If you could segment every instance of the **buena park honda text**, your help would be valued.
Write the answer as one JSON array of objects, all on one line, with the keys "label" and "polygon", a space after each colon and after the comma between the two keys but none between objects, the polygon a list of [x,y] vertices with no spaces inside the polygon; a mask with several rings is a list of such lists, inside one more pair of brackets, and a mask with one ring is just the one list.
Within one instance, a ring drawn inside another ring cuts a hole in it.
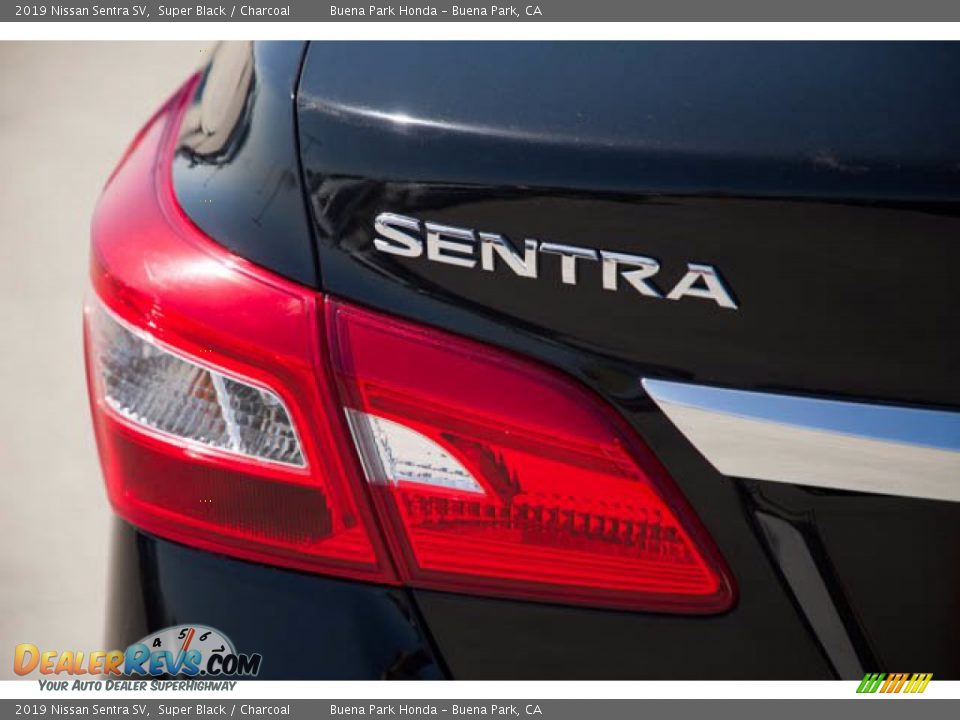
[{"label": "buena park honda text", "polygon": [[117,516],[111,565],[108,647],[121,647],[172,626],[200,622],[261,655],[260,678],[655,679],[859,679],[869,672],[907,670],[960,678],[960,311],[960,45],[933,43],[227,43],[159,109],[129,147],[107,184],[94,215],[85,337],[93,420],[107,492]]}]

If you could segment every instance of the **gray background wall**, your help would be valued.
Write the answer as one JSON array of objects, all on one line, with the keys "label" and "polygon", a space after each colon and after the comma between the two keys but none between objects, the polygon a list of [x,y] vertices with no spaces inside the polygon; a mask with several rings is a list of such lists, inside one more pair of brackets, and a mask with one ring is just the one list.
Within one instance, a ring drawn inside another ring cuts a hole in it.
[{"label": "gray background wall", "polygon": [[47,649],[103,649],[109,514],[91,435],[82,361],[81,303],[86,288],[89,222],[92,209],[107,176],[137,129],[204,58],[210,43],[0,43],[0,678],[12,678],[13,645],[27,641]]}]

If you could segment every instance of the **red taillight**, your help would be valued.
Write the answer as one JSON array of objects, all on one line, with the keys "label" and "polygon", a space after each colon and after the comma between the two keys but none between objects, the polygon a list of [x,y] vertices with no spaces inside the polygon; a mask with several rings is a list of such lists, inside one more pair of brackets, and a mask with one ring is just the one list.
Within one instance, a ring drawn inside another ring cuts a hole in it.
[{"label": "red taillight", "polygon": [[565,377],[502,351],[333,301],[328,301],[327,324],[334,366],[360,454],[404,581],[418,586],[570,602],[682,611],[719,611],[730,605],[731,589],[713,552],[705,545],[687,507],[652,454],[603,402]]},{"label": "red taillight", "polygon": [[267,563],[387,583],[551,601],[680,612],[719,612],[731,606],[733,590],[719,556],[657,459],[605,403],[568,378],[503,351],[328,299],[232,256],[198,230],[176,205],[168,174],[175,122],[188,95],[186,91],[148,128],[109,183],[94,219],[92,276],[97,297],[87,305],[88,368],[97,435],[109,496],[119,515],[147,530],[188,544]]},{"label": "red taillight", "polygon": [[177,122],[189,93],[189,86],[147,128],[107,185],[93,219],[91,275],[96,296],[87,305],[86,339],[89,381],[99,450],[109,497],[119,515],[148,531],[194,546],[272,564],[389,583],[397,582],[357,475],[352,446],[335,421],[342,411],[326,377],[318,294],[277,277],[223,250],[193,225],[175,202],[169,174]]}]

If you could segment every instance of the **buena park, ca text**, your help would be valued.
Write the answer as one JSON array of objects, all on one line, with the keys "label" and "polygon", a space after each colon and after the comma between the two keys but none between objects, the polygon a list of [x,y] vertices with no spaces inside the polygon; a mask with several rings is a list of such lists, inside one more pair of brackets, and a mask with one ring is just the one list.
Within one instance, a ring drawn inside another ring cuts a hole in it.
[{"label": "buena park, ca text", "polygon": [[330,5],[330,17],[443,17],[493,17],[506,18],[535,17],[543,15],[540,5],[520,6],[479,5],[463,6],[453,5],[448,8],[441,8],[428,5],[423,6],[389,5],[347,6]]},{"label": "buena park, ca text", "polygon": [[504,716],[534,716],[543,714],[539,704],[492,704],[472,705],[451,703],[448,712],[446,708],[441,708],[434,704],[386,704],[348,705],[330,704],[330,716],[349,715],[394,716],[401,715],[438,715],[442,713],[446,715],[469,715],[474,716],[481,715]]}]

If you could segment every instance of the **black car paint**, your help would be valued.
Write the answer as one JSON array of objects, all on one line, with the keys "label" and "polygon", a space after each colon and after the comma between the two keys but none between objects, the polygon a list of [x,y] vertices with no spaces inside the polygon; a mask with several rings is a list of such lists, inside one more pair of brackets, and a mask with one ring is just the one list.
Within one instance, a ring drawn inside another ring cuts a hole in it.
[{"label": "black car paint", "polygon": [[[952,272],[960,260],[958,202],[960,45],[929,43],[606,43],[599,44],[337,43],[309,46],[296,98],[304,185],[285,189],[287,213],[255,214],[249,193],[263,173],[244,178],[250,167],[289,166],[289,155],[247,138],[290,133],[291,110],[278,101],[249,121],[269,93],[252,92],[235,154],[210,160],[181,153],[174,170],[178,196],[195,222],[226,246],[276,271],[345,298],[523,353],[576,377],[615,406],[662,459],[725,555],[739,587],[739,604],[726,615],[700,618],[593,610],[412,590],[392,590],[422,616],[421,642],[453,678],[816,678],[909,666],[950,678],[960,675],[960,623],[953,609],[960,592],[960,505],[828,491],[720,477],[653,405],[638,384],[644,376],[871,401],[960,408],[960,346],[950,334],[960,303]],[[741,303],[736,313],[698,299],[670,302],[602,291],[596,269],[584,266],[577,288],[560,284],[558,268],[545,259],[539,281],[386,256],[371,247],[372,219],[384,210],[456,225],[658,257],[669,287],[690,260],[718,265]],[[114,575],[117,596],[150,595],[150,614],[114,637],[132,640],[170,619],[211,623],[234,636],[259,613],[249,600],[232,603],[236,612],[219,618],[208,603],[201,618],[184,581],[199,563],[230,566],[207,591],[246,598],[242,588],[289,581],[317,599],[317,639],[327,618],[353,617],[355,605],[328,585],[376,595],[383,589],[215,558],[128,530],[117,541],[147,556],[183,555],[165,566],[160,586],[156,563],[121,563]],[[828,637],[790,584],[759,518],[776,516],[798,530],[817,562],[812,582],[825,582],[845,638]],[[257,43],[255,87],[296,77],[303,48]],[[294,626],[281,616],[258,637],[265,657],[284,653]],[[365,678],[385,675],[388,661],[344,669]],[[312,227],[294,216],[298,192],[308,198]],[[842,661],[832,650],[841,640],[853,646],[857,662]],[[320,282],[300,266],[316,250]],[[280,58],[271,75],[258,68],[267,57]],[[321,640],[332,655],[343,645]]]},{"label": "black car paint", "polygon": [[221,557],[148,536],[119,519],[114,519],[111,568],[112,583],[108,600],[108,647],[124,647],[151,632],[174,625],[192,623],[207,624],[227,634],[239,652],[259,653],[264,657],[258,679],[440,679],[445,677],[407,592],[402,590],[324,578]]},{"label": "black car paint", "polygon": [[[199,228],[232,251],[304,285],[317,286],[317,268],[301,184],[294,99],[306,43],[225,43],[218,47],[213,63],[221,62],[225,70],[214,75],[208,66],[195,96],[195,102],[184,121],[183,136],[173,163],[173,180],[178,202]],[[210,147],[209,136],[220,134],[223,139]]]}]

